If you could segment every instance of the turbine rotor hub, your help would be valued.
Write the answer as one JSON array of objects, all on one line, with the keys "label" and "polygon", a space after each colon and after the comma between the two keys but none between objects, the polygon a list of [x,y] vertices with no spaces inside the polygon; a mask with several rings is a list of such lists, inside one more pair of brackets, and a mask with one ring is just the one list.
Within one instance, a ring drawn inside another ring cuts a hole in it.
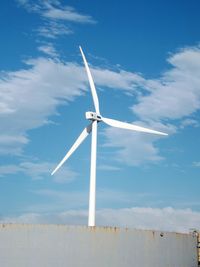
[{"label": "turbine rotor hub", "polygon": [[94,112],[89,111],[85,113],[86,119],[94,121],[102,121],[102,120],[101,116]]}]

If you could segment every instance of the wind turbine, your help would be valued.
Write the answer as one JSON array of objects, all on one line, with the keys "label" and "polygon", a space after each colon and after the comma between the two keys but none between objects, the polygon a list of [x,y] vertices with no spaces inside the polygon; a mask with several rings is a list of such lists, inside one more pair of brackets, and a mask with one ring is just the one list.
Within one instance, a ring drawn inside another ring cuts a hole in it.
[{"label": "wind turbine", "polygon": [[91,122],[82,132],[70,149],[64,157],[51,174],[52,175],[57,171],[72,154],[86,138],[92,132],[91,153],[90,179],[89,205],[88,226],[95,226],[95,214],[96,192],[96,163],[97,141],[97,127],[98,123],[103,122],[111,126],[119,128],[131,130],[141,132],[156,134],[161,135],[168,135],[165,133],[149,129],[132,124],[127,123],[112,119],[101,116],[99,107],[99,103],[97,94],[92,76],[87,62],[84,54],[81,47],[79,47],[83,59],[87,74],[89,82],[93,100],[95,109],[95,113],[90,111],[86,112],[86,119],[90,120]]}]

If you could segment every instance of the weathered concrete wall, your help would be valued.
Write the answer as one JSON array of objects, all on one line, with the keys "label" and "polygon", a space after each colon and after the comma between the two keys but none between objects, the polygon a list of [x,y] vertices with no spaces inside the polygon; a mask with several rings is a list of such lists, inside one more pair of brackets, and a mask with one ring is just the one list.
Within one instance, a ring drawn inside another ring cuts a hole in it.
[{"label": "weathered concrete wall", "polygon": [[200,267],[200,232],[197,232],[196,230],[197,240],[198,245],[197,243],[198,251],[198,263]]},{"label": "weathered concrete wall", "polygon": [[3,267],[93,267],[128,267],[132,266],[137,267],[197,267],[197,238],[191,234],[163,233],[159,232],[136,230],[112,228],[92,228],[72,226],[56,225],[30,225],[0,224],[0,266]]}]

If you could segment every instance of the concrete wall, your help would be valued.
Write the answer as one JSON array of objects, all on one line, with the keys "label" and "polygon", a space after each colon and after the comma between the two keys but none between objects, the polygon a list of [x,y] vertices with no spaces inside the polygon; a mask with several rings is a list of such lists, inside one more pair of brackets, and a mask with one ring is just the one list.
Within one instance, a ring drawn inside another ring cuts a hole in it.
[{"label": "concrete wall", "polygon": [[30,225],[0,224],[0,267],[7,267],[86,267],[131,267],[129,266],[140,267],[197,267],[197,238],[191,234],[163,233],[159,232],[113,228],[92,228],[72,226],[56,225]]}]

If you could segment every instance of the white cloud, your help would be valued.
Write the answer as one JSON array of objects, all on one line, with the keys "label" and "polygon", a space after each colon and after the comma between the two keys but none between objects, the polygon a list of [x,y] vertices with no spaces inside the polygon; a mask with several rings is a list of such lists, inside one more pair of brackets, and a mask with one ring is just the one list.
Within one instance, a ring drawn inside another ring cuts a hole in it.
[{"label": "white cloud", "polygon": [[145,120],[151,119],[155,120],[168,119],[181,119],[189,116],[200,108],[200,47],[194,48],[188,48],[184,49],[177,53],[171,56],[168,60],[172,67],[172,68],[164,73],[160,79],[154,80],[146,80],[146,87],[148,91],[149,89],[149,94],[145,96],[140,96],[138,104],[132,107],[133,112],[141,118]]},{"label": "white cloud", "polygon": [[87,216],[88,212],[84,210],[78,210],[80,211],[73,210],[69,210],[69,211],[57,213],[26,213],[21,215],[17,217],[8,217],[0,218],[0,223],[14,223],[43,224],[55,223],[56,224],[66,224],[73,225],[71,224],[78,225],[86,225],[87,223]]},{"label": "white cloud", "polygon": [[[22,147],[23,147],[29,143],[29,139],[26,136],[25,132],[15,132],[11,132],[12,129],[9,128],[9,125],[7,129],[3,129],[4,119],[1,119],[2,125],[1,124],[0,129],[3,128],[2,132],[0,135],[0,154],[1,154],[20,155],[22,152]],[[5,115],[4,117],[6,117]]]},{"label": "white cloud", "polygon": [[87,15],[83,15],[79,13],[72,7],[67,6],[55,5],[54,6],[49,2],[47,1],[44,6],[45,8],[45,9],[42,14],[42,16],[50,19],[59,20],[64,20],[72,22],[81,23],[95,23],[94,19],[91,16]]},{"label": "white cloud", "polygon": [[[8,165],[0,166],[0,177],[4,177],[7,175],[11,175],[22,174],[35,180],[42,179],[46,178],[46,177],[50,178],[50,174],[53,169],[55,168],[56,164],[48,162],[31,162],[25,161],[18,164],[19,165],[12,164]],[[79,175],[68,167],[64,166],[63,167],[63,168],[52,177],[53,181],[57,183],[67,183],[72,181]]]},{"label": "white cloud", "polygon": [[18,4],[25,8],[27,11],[37,13],[41,15],[43,17],[55,20],[64,20],[72,22],[83,23],[95,23],[94,19],[91,16],[78,13],[73,7],[67,6],[62,6],[60,2],[61,1],[56,1],[48,0],[44,1],[20,0],[15,0],[19,3]]},{"label": "white cloud", "polygon": [[99,68],[95,68],[94,67],[93,72],[95,79],[95,83],[99,84],[103,86],[115,89],[119,89],[131,92],[135,92],[138,86],[142,86],[145,81],[143,77],[140,75],[136,73],[129,72],[122,70],[115,71],[107,69],[103,70]]},{"label": "white cloud", "polygon": [[[139,229],[150,229],[154,230],[167,231],[188,232],[192,229],[199,229],[200,223],[200,213],[189,209],[175,209],[171,207],[162,208],[134,207],[133,208],[119,209],[114,209],[98,210],[96,214],[96,220],[97,226],[108,226],[127,227]],[[4,217],[0,219],[0,223],[52,223],[80,225],[87,225],[87,217],[88,213],[84,210],[70,210],[65,212],[55,213],[29,213],[23,214],[17,217]]]},{"label": "white cloud", "polygon": [[[105,142],[104,146],[115,148],[114,153],[116,156],[112,157],[115,161],[122,162],[128,165],[134,165],[136,166],[142,164],[148,163],[153,163],[161,161],[163,157],[159,155],[159,150],[156,146],[155,142],[159,139],[164,138],[159,136],[151,134],[141,133],[109,127],[104,130],[104,134],[106,138],[106,142]],[[145,125],[145,127],[164,131],[168,132],[172,132],[172,127],[168,127],[161,124],[156,123],[154,127]],[[144,126],[140,122],[133,122],[137,125]]]},{"label": "white cloud", "polygon": [[[139,117],[141,121],[146,122],[144,126],[154,129],[161,130],[170,134],[173,134],[187,126],[199,127],[199,122],[191,118],[190,116],[200,109],[200,47],[184,49],[171,56],[168,60],[172,67],[161,76],[161,78],[152,80],[145,79],[139,76],[135,84],[137,86],[143,88],[146,92],[143,91],[142,94],[138,94],[137,103],[132,106],[132,111]],[[116,148],[115,154],[118,155],[114,158],[130,165],[138,165],[147,162],[157,162],[163,158],[159,154],[159,150],[156,145],[156,141],[161,137],[143,134],[133,133],[125,131],[121,131],[114,129],[106,129],[105,132],[107,139],[106,145]],[[178,119],[178,126],[173,125],[174,121]],[[129,86],[124,87],[129,88]]]},{"label": "white cloud", "polygon": [[32,12],[39,12],[41,8],[40,5],[33,1],[27,0],[16,0],[16,1],[20,6],[24,7],[27,11]]},{"label": "white cloud", "polygon": [[193,211],[189,209],[175,209],[171,207],[161,208],[136,207],[131,208],[116,210],[111,210],[113,209],[99,211],[97,214],[97,221],[99,221],[99,225],[108,225],[117,226],[130,227],[142,229],[149,229],[165,231],[189,232],[190,229],[194,228],[199,229],[200,223],[200,213]]},{"label": "white cloud", "polygon": [[94,19],[91,16],[82,14],[76,11],[73,7],[67,6],[62,6],[60,1],[54,1],[50,0],[42,1],[20,0],[16,0],[21,7],[25,8],[29,12],[38,14],[41,18],[43,22],[41,26],[38,28],[37,32],[42,36],[48,38],[55,38],[61,35],[67,35],[73,33],[73,32],[68,24],[71,23],[88,24],[92,24],[96,23]]},{"label": "white cloud", "polygon": [[64,64],[59,61],[55,61],[43,58],[28,61],[26,68],[15,72],[9,72],[1,74],[0,87],[1,96],[0,101],[0,105],[6,106],[6,110],[9,109],[13,112],[2,112],[0,115],[1,122],[0,129],[0,133],[1,153],[12,153],[19,154],[23,146],[28,143],[27,132],[28,130],[36,128],[48,123],[48,117],[56,113],[57,106],[66,102],[71,101],[77,96],[82,95],[86,89],[86,76],[82,68],[75,64]]},{"label": "white cloud", "polygon": [[44,53],[45,54],[54,58],[57,58],[58,56],[58,54],[55,48],[51,43],[47,43],[47,44],[42,45],[38,47],[38,49],[39,51]]}]

